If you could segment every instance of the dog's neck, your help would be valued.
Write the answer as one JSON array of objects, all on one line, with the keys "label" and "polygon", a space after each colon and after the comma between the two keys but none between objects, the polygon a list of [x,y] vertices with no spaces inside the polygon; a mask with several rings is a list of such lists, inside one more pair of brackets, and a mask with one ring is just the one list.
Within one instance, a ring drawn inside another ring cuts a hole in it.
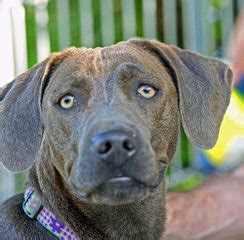
[{"label": "dog's neck", "polygon": [[163,230],[165,217],[164,216],[164,206],[163,202],[164,194],[159,187],[158,191],[159,197],[156,193],[152,196],[145,200],[131,204],[125,205],[116,206],[106,205],[84,204],[84,203],[80,205],[81,212],[86,215],[90,220],[94,219],[95,221],[91,222],[95,225],[103,232],[112,239],[149,239],[147,240],[154,239],[154,240],[159,239],[162,234]]},{"label": "dog's neck", "polygon": [[160,239],[164,229],[165,215],[164,198],[165,196],[163,183],[158,188],[153,195],[142,201],[127,205],[115,206],[95,204],[88,204],[81,201],[72,194],[65,185],[62,180],[62,178],[50,160],[46,159],[48,155],[46,151],[44,156],[43,153],[42,159],[38,159],[29,174],[29,184],[34,190],[38,192],[41,198],[43,205],[49,209],[70,228],[73,229],[77,236],[81,239],[109,239],[115,240],[119,239],[158,240]]}]

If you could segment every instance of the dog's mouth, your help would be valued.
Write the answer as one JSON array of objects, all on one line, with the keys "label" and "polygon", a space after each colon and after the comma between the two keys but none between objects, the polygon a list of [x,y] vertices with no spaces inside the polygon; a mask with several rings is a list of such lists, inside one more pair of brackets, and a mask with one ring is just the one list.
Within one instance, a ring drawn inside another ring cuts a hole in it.
[{"label": "dog's mouth", "polygon": [[93,189],[93,190],[88,192],[84,192],[79,189],[73,184],[72,185],[78,197],[82,200],[94,203],[101,204],[117,205],[128,204],[136,201],[140,201],[148,197],[160,184],[164,178],[166,168],[163,164],[160,168],[159,174],[154,182],[149,184],[145,182],[139,181],[132,177],[126,176],[119,176],[113,177],[105,181],[101,184]]},{"label": "dog's mouth", "polygon": [[132,178],[123,176],[124,177],[118,177],[112,178],[105,182],[101,185],[92,193],[91,198],[94,203],[108,204],[113,205],[121,204],[125,204],[133,202],[137,200],[140,200],[148,196],[150,189],[145,185],[137,181]]}]

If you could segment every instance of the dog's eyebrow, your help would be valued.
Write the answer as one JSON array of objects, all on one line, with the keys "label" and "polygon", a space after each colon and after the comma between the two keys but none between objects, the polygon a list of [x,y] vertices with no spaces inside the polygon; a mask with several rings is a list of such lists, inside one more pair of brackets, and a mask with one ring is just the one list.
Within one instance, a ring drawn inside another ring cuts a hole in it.
[{"label": "dog's eyebrow", "polygon": [[88,82],[87,78],[81,77],[83,78],[73,78],[70,82],[70,87],[77,88],[83,87],[83,86],[88,84]]},{"label": "dog's eyebrow", "polygon": [[73,71],[67,79],[69,81],[69,85],[72,87],[79,87],[77,88],[83,87],[87,85],[92,86],[93,78],[93,76],[89,74],[87,74],[83,71],[79,69],[78,71]]},{"label": "dog's eyebrow", "polygon": [[114,86],[117,81],[127,81],[137,75],[144,75],[147,73],[141,69],[143,68],[141,67],[137,64],[129,62],[125,62],[120,64],[109,74],[105,84],[106,87],[106,91],[110,91],[110,93],[113,88],[114,90]]},{"label": "dog's eyebrow", "polygon": [[61,80],[59,79],[53,83],[51,88],[52,94],[52,99],[55,99],[61,95],[73,90],[77,91],[81,91],[82,95],[84,96],[92,91],[92,86],[91,79],[89,79],[89,77],[81,75],[82,74],[70,74],[65,78]]},{"label": "dog's eyebrow", "polygon": [[119,75],[120,74],[127,73],[125,74],[131,75],[129,74],[134,75],[139,73],[142,74],[146,74],[146,73],[140,65],[138,64],[127,62],[129,63],[123,63],[119,65],[115,68],[114,73]]}]

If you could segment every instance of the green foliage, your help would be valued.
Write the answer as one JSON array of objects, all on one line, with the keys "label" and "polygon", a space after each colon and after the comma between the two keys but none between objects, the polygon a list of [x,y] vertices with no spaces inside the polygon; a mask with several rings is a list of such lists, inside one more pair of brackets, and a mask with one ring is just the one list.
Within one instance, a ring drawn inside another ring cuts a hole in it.
[{"label": "green foliage", "polygon": [[114,31],[115,35],[115,42],[118,42],[123,40],[123,28],[122,13],[122,9],[121,0],[113,0],[114,8],[114,27],[115,27]]},{"label": "green foliage", "polygon": [[16,192],[24,192],[25,190],[26,174],[26,172],[24,172],[16,174],[15,179],[15,184]]},{"label": "green foliage", "polygon": [[144,33],[143,28],[144,30],[143,23],[143,4],[142,0],[134,0],[135,7],[136,25],[136,36],[139,37],[143,37],[144,35]]},{"label": "green foliage", "polygon": [[[71,0],[73,1],[69,1],[70,5],[70,22],[72,23],[71,26],[71,45],[73,46],[80,47],[81,45],[80,27],[80,20],[79,5],[79,1],[77,0]],[[99,2],[98,0],[97,2]]]},{"label": "green foliage", "polygon": [[193,174],[188,175],[184,178],[182,180],[181,178],[179,182],[171,186],[169,189],[170,192],[176,192],[187,191],[192,189],[198,186],[202,183],[204,179],[202,175],[197,173],[195,173]]},{"label": "green foliage", "polygon": [[26,17],[26,32],[27,46],[28,52],[27,50],[28,58],[28,68],[32,67],[37,61],[37,54],[36,31],[35,10],[35,6],[31,5],[25,5]]},{"label": "green foliage", "polygon": [[100,1],[94,0],[92,0],[92,5],[93,23],[94,41],[94,47],[101,46],[102,44],[102,38],[101,19],[101,14],[100,10],[101,8],[100,3],[101,5]]},{"label": "green foliage", "polygon": [[212,2],[214,7],[215,7],[219,9],[224,7],[227,6],[230,0],[213,0],[213,2]]},{"label": "green foliage", "polygon": [[185,168],[189,167],[190,165],[189,148],[189,142],[187,137],[182,127],[181,129],[181,135],[180,133],[181,141],[181,145],[182,153],[181,155],[182,167]]},{"label": "green foliage", "polygon": [[56,3],[57,5],[56,0],[53,0],[49,2],[48,7],[48,12],[49,20],[48,27],[50,39],[51,52],[55,52],[59,50],[58,43],[58,34],[57,19],[57,15],[56,8],[57,10]]}]

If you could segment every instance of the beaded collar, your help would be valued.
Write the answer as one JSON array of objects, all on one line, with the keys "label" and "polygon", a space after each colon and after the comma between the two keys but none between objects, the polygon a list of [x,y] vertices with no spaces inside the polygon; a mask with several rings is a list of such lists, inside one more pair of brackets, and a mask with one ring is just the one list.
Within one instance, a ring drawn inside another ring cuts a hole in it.
[{"label": "beaded collar", "polygon": [[36,220],[47,230],[54,235],[57,239],[64,240],[78,240],[78,239],[72,231],[66,226],[49,210],[45,207],[43,206],[37,193],[30,188],[28,188],[25,192],[24,197],[24,201],[22,205],[24,211],[27,216],[31,219]]}]

